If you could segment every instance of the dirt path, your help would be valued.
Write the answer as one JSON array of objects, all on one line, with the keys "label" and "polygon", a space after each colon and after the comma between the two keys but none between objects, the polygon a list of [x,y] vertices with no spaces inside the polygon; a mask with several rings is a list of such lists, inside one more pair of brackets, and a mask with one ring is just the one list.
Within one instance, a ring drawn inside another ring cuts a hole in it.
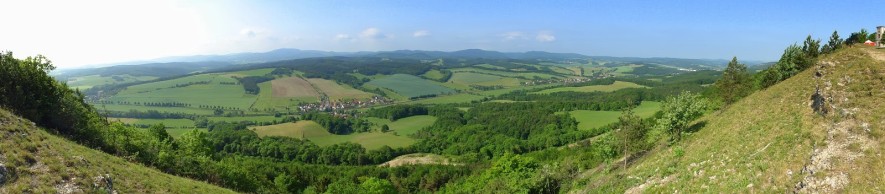
[{"label": "dirt path", "polygon": [[864,51],[868,53],[871,57],[877,60],[884,61],[885,61],[885,49],[864,49]]},{"label": "dirt path", "polygon": [[[855,97],[848,92],[845,87],[852,82],[848,75],[834,75],[830,73],[841,65],[834,62],[822,61],[818,65],[815,79],[822,95],[825,99],[825,107],[828,113],[824,113],[824,117],[828,122],[819,123],[826,131],[826,138],[823,145],[815,145],[810,158],[804,167],[798,171],[802,178],[794,187],[796,193],[832,193],[841,191],[850,183],[849,170],[857,163],[857,159],[864,157],[868,150],[877,149],[877,143],[864,132],[867,123],[855,117],[861,109],[854,107],[849,107],[848,101]],[[872,50],[864,50],[875,59],[885,61],[885,53]],[[835,76],[839,79],[830,79]]]}]

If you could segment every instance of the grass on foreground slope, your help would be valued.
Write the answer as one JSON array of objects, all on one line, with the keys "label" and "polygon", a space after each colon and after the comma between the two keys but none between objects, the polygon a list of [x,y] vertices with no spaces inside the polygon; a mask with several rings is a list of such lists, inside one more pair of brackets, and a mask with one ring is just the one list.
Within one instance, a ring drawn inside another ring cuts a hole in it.
[{"label": "grass on foreground slope", "polygon": [[233,193],[232,191],[194,180],[174,176],[97,151],[49,134],[43,130],[37,128],[32,122],[13,115],[5,110],[0,110],[0,163],[0,176],[0,193],[104,193],[107,186],[102,177],[108,174],[112,181],[113,189],[120,193]]},{"label": "grass on foreground slope", "polygon": [[[674,193],[736,192],[759,193],[813,192],[832,193],[882,193],[885,187],[885,158],[882,154],[883,140],[885,89],[885,62],[873,60],[866,52],[883,52],[870,49],[849,48],[821,58],[819,63],[805,71],[785,81],[751,95],[721,111],[709,113],[697,121],[698,131],[669,147],[662,147],[633,162],[626,171],[618,167],[611,171],[590,171],[586,173],[578,192]],[[831,109],[827,115],[821,116],[812,111],[810,98],[819,84],[823,93],[832,99],[826,105]],[[814,75],[820,65],[821,79]]]}]

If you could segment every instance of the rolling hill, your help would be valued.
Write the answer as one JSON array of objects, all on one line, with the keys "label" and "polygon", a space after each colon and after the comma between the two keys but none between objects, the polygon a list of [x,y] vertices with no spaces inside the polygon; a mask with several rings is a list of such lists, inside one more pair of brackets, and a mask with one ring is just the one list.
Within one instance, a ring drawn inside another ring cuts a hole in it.
[{"label": "rolling hill", "polygon": [[232,191],[202,182],[170,175],[148,167],[138,164],[91,149],[65,139],[52,135],[36,127],[32,122],[14,115],[8,111],[0,109],[0,136],[4,139],[0,144],[0,193],[105,193],[109,191],[123,193],[235,193]]}]

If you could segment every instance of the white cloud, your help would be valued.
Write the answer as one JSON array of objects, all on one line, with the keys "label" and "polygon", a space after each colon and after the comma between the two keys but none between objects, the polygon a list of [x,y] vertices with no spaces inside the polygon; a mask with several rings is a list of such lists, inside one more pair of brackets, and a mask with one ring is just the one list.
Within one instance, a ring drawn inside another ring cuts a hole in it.
[{"label": "white cloud", "polygon": [[425,37],[430,35],[430,32],[426,30],[418,30],[420,31],[416,31],[413,33],[413,37]]},{"label": "white cloud", "polygon": [[241,36],[242,35],[244,35],[248,37],[252,38],[256,37],[257,33],[256,30],[248,28],[245,28],[240,31]]},{"label": "white cloud", "polygon": [[350,41],[355,39],[350,35],[348,34],[337,34],[334,39],[338,41]]},{"label": "white cloud", "polygon": [[359,37],[363,39],[374,40],[384,39],[389,37],[388,35],[384,34],[377,28],[372,27],[366,29],[361,32],[360,31]]},{"label": "white cloud", "polygon": [[542,31],[538,33],[536,37],[536,40],[540,42],[551,42],[556,40],[556,37],[551,33],[553,32],[546,31]]},{"label": "white cloud", "polygon": [[504,41],[508,41],[522,39],[527,39],[527,38],[523,32],[513,31],[512,32],[508,32],[498,35],[502,37]]}]

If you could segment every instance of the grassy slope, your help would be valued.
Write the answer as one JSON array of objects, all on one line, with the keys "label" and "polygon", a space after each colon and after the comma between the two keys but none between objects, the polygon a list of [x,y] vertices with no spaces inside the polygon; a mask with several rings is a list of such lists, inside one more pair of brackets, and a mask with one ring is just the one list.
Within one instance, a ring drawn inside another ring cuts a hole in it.
[{"label": "grassy slope", "polygon": [[4,110],[0,110],[0,135],[3,139],[0,143],[0,166],[5,166],[8,172],[12,172],[14,178],[10,179],[10,173],[4,175],[5,183],[0,184],[0,193],[51,193],[60,192],[58,188],[75,188],[72,192],[100,192],[99,188],[94,187],[95,178],[108,174],[113,180],[113,188],[120,193],[233,193],[232,191],[210,185],[206,183],[165,174],[157,170],[137,164],[131,163],[119,158],[91,149],[52,135],[35,127],[32,122],[19,118]]},{"label": "grassy slope", "polygon": [[[721,111],[710,113],[696,121],[700,129],[682,141],[669,147],[662,146],[630,165],[626,172],[620,168],[609,172],[601,171],[590,171],[577,192],[624,192],[672,193],[676,191],[688,193],[715,192],[746,192],[779,193],[792,192],[801,181],[806,187],[800,192],[812,192],[881,193],[885,187],[885,159],[882,154],[882,141],[885,93],[885,62],[872,60],[860,48],[851,48],[823,57],[821,61],[836,62],[822,67],[825,76],[819,80],[814,77],[816,66],[767,89],[757,92]],[[835,109],[825,116],[819,116],[812,112],[809,99],[819,83],[827,95],[835,96]],[[804,167],[814,170],[813,174],[801,171]],[[832,90],[825,89],[826,81],[831,82]],[[680,155],[678,149],[684,149],[684,154]]]}]

